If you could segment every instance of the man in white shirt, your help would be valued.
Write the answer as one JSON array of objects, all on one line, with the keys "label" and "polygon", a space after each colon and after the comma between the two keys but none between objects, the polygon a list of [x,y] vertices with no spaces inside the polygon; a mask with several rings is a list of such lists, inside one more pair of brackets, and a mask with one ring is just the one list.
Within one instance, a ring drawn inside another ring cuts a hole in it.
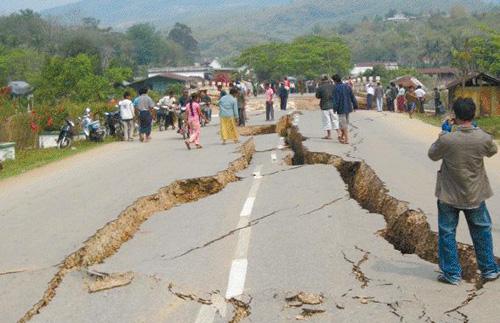
[{"label": "man in white shirt", "polygon": [[420,113],[424,113],[424,105],[426,93],[422,87],[421,85],[418,85],[416,90],[415,91],[418,101],[418,112]]},{"label": "man in white shirt", "polygon": [[371,110],[372,109],[373,99],[375,94],[375,90],[372,84],[370,83],[369,83],[366,88],[367,96],[367,110]]},{"label": "man in white shirt", "polygon": [[134,128],[134,116],[135,116],[133,103],[130,99],[132,98],[128,91],[124,93],[124,99],[118,103],[119,108],[121,120],[124,132],[124,141],[133,141],[132,133]]}]

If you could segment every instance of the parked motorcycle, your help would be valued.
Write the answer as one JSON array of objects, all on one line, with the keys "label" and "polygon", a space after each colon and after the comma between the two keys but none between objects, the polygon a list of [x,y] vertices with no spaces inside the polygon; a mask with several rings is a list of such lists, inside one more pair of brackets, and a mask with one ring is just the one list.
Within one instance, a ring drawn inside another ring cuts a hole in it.
[{"label": "parked motorcycle", "polygon": [[87,108],[84,115],[80,118],[82,126],[82,128],[87,140],[97,142],[101,142],[105,139],[106,135],[106,131],[100,124],[100,120],[93,121],[89,113],[91,112],[89,108]]},{"label": "parked motorcycle", "polygon": [[166,125],[169,112],[167,108],[160,106],[158,108],[158,106],[154,108],[156,111],[156,121],[160,132],[165,130],[167,129],[167,125]]},{"label": "parked motorcycle", "polygon": [[123,140],[124,136],[124,133],[121,121],[120,111],[118,109],[117,111],[111,112],[105,112],[105,123],[106,131],[107,135],[114,136],[120,140]]},{"label": "parked motorcycle", "polygon": [[74,132],[75,125],[74,122],[66,118],[64,126],[61,128],[57,142],[57,147],[60,149],[70,148],[73,142]]}]

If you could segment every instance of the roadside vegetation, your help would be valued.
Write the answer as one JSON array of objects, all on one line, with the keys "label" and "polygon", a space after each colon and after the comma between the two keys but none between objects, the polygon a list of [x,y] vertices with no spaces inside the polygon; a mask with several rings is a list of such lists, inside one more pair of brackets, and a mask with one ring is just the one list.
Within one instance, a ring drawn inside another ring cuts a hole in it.
[{"label": "roadside vegetation", "polygon": [[[134,96],[136,91],[126,87],[125,81],[133,81],[134,77],[146,76],[148,67],[152,65],[181,65],[194,63],[199,57],[198,42],[192,37],[190,27],[178,23],[168,32],[160,32],[149,24],[137,24],[122,32],[117,32],[109,28],[101,28],[98,20],[91,18],[84,18],[80,23],[65,25],[29,10],[23,10],[8,16],[0,16],[0,142],[15,142],[17,160],[4,162],[0,178],[9,177],[91,148],[97,144],[82,142],[73,143],[76,150],[59,151],[55,149],[38,150],[38,136],[43,132],[60,130],[66,118],[76,121],[87,107],[91,109],[93,119],[100,119],[102,124],[104,112],[112,111],[126,89]],[[33,89],[32,96],[15,94],[7,86],[9,81],[24,81],[30,84]],[[152,99],[158,99],[160,94],[151,92]],[[81,131],[77,122],[76,133]]]},{"label": "roadside vegetation", "polygon": [[[493,117],[482,117],[476,119],[478,126],[495,137],[495,139],[500,140],[500,116]],[[444,120],[444,116],[436,116],[429,114],[415,114],[414,116],[418,119],[422,121],[435,126],[440,127],[442,126]]]},{"label": "roadside vegetation", "polygon": [[[85,152],[100,146],[102,144],[88,141],[78,141],[73,144],[73,148],[63,150],[55,148],[43,149],[23,149],[16,152],[16,160],[9,160],[2,162],[3,170],[0,171],[0,181],[15,176],[20,175],[34,169],[44,166],[48,164],[80,153]],[[104,142],[106,143],[111,142],[111,138]]]}]

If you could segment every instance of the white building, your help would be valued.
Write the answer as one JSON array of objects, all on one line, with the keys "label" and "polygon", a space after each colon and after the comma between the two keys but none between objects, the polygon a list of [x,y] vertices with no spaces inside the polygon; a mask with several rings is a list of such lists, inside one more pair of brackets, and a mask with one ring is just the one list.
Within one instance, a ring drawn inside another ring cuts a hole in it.
[{"label": "white building", "polygon": [[358,76],[363,74],[367,71],[369,70],[373,70],[375,66],[379,65],[383,65],[387,70],[398,70],[399,68],[398,63],[396,62],[363,62],[365,63],[361,63],[355,64],[354,68],[351,71],[351,76]]}]

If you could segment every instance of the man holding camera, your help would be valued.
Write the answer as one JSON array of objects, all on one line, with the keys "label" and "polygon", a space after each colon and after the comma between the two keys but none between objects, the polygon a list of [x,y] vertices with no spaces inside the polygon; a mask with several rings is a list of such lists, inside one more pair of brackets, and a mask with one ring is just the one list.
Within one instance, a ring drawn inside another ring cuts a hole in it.
[{"label": "man holding camera", "polygon": [[455,132],[443,132],[438,139],[431,147],[428,153],[429,157],[434,161],[442,160],[442,165],[437,178],[436,195],[438,199],[439,243],[439,265],[443,274],[439,276],[438,281],[458,286],[461,280],[461,272],[456,240],[456,230],[459,220],[459,214],[461,210],[465,215],[473,242],[478,265],[484,281],[492,281],[500,277],[499,268],[493,253],[492,228],[492,222],[485,201],[493,195],[486,172],[483,159],[495,155],[498,149],[491,136],[472,124],[477,110],[475,104],[471,98],[459,98],[453,106],[457,128]]}]

